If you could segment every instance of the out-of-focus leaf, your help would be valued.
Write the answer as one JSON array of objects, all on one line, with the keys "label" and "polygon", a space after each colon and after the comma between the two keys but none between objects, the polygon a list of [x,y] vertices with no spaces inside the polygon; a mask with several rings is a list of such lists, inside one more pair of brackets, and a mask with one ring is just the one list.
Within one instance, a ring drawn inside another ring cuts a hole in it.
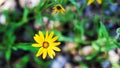
[{"label": "out-of-focus leaf", "polygon": [[[48,4],[43,7],[43,10],[50,7],[51,6],[55,5],[56,3],[57,5],[57,2],[53,2],[49,4]],[[46,3],[49,3],[49,0],[46,0]]]},{"label": "out-of-focus leaf", "polygon": [[120,67],[119,63],[112,62],[112,64],[113,68],[119,68]]},{"label": "out-of-focus leaf", "polygon": [[18,62],[21,62],[15,65],[16,67],[17,68],[21,68],[25,67],[25,66],[30,59],[28,55],[27,55],[23,57],[22,57],[20,61]]},{"label": "out-of-focus leaf", "polygon": [[[114,42],[113,39],[107,39],[109,40],[105,42],[104,48],[103,48],[100,50],[105,52],[106,51],[110,51],[112,49],[117,48],[117,46]],[[108,44],[108,42],[109,42],[109,43]]]},{"label": "out-of-focus leaf", "polygon": [[11,53],[11,49],[9,48],[6,52],[5,57],[7,61],[10,59]]},{"label": "out-of-focus leaf", "polygon": [[16,64],[15,67],[16,68],[21,68],[21,65],[20,64]]},{"label": "out-of-focus leaf", "polygon": [[24,9],[23,18],[22,16],[22,21],[26,22],[28,19],[27,17],[29,12],[28,8],[25,7]]},{"label": "out-of-focus leaf", "polygon": [[68,9],[67,14],[65,11],[65,15],[59,14],[56,16],[55,17],[56,20],[60,20],[64,21],[60,23],[63,25],[67,22],[71,23],[71,24],[73,23],[69,22],[70,20],[71,22],[74,17],[74,14],[76,13],[74,13],[69,10]]},{"label": "out-of-focus leaf", "polygon": [[32,44],[26,43],[18,43],[20,44],[16,44],[11,48],[15,50],[20,49],[24,50],[31,51],[36,53],[39,48],[32,47]]},{"label": "out-of-focus leaf", "polygon": [[120,48],[120,43],[116,42],[114,42],[115,45]]},{"label": "out-of-focus leaf", "polygon": [[92,45],[93,48],[97,50],[99,50],[100,47],[99,46],[96,42],[93,42]]},{"label": "out-of-focus leaf", "polygon": [[102,37],[108,38],[109,36],[107,31],[106,28],[102,22],[100,24],[100,28],[98,34],[99,38],[104,38]]},{"label": "out-of-focus leaf", "polygon": [[118,27],[116,32],[119,34],[120,34],[120,27],[119,29]]},{"label": "out-of-focus leaf", "polygon": [[[40,0],[40,2],[36,8],[37,11],[39,11],[39,8],[40,10],[45,3],[45,0]],[[47,1],[48,1],[49,0],[47,0]]]},{"label": "out-of-focus leaf", "polygon": [[35,57],[34,59],[37,64],[47,67],[51,64],[51,61],[46,61],[48,62],[43,61],[38,58]]},{"label": "out-of-focus leaf", "polygon": [[25,65],[30,59],[28,55],[27,55],[23,57],[22,56],[21,63],[23,65]]},{"label": "out-of-focus leaf", "polygon": [[95,23],[99,23],[98,20],[99,20],[99,16],[97,15],[94,16],[94,21]]},{"label": "out-of-focus leaf", "polygon": [[27,39],[27,41],[29,41],[33,40],[33,37],[32,36],[34,35],[34,31],[32,27],[30,26],[26,26],[25,29],[25,35]]},{"label": "out-of-focus leaf", "polygon": [[11,39],[7,40],[10,42],[8,43],[12,45],[13,43],[14,45],[14,43],[16,39],[16,37],[14,35],[10,37]]},{"label": "out-of-focus leaf", "polygon": [[28,19],[29,9],[26,7],[24,7],[24,12],[23,13],[22,20],[16,23],[16,22],[11,24],[12,26],[19,27],[26,23],[27,23]]},{"label": "out-of-focus leaf", "polygon": [[16,28],[12,27],[11,28],[6,30],[5,34],[3,36],[3,40],[2,40],[5,45],[13,45],[16,39],[15,35],[12,33],[14,33],[14,29]]},{"label": "out-of-focus leaf", "polygon": [[97,57],[97,55],[101,50],[100,44],[96,42],[94,42],[93,41],[92,46],[94,49],[94,51],[91,55],[87,56],[86,57],[87,60],[92,60],[96,55]]},{"label": "out-of-focus leaf", "polygon": [[6,49],[5,48],[1,43],[0,45],[0,50]]},{"label": "out-of-focus leaf", "polygon": [[92,60],[98,53],[98,51],[97,51],[92,54],[88,56],[86,56],[87,61],[88,60]]},{"label": "out-of-focus leaf", "polygon": [[[84,35],[84,29],[83,24],[78,24],[80,23],[76,20],[75,19],[74,24],[75,28],[74,26],[75,36],[75,41],[78,42],[82,42]],[[85,21],[80,22],[83,23]]]},{"label": "out-of-focus leaf", "polygon": [[7,26],[4,26],[0,25],[0,32],[4,32],[6,30]]},{"label": "out-of-focus leaf", "polygon": [[77,2],[75,1],[77,0],[69,0],[72,4],[76,6],[77,9],[79,9],[79,6]]},{"label": "out-of-focus leaf", "polygon": [[55,35],[59,36],[59,41],[74,41],[74,39],[69,37],[66,37],[61,34],[62,33],[55,30]]},{"label": "out-of-focus leaf", "polygon": [[83,68],[89,68],[85,63],[81,62],[78,64]]},{"label": "out-of-focus leaf", "polygon": [[40,12],[39,12],[36,17],[35,20],[36,18],[37,24],[38,22],[41,26],[43,24],[42,20],[42,16]]}]

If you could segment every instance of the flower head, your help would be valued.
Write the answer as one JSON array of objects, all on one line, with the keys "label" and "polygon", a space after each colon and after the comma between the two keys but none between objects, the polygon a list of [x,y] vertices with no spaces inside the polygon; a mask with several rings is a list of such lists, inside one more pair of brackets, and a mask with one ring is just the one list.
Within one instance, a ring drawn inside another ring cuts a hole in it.
[{"label": "flower head", "polygon": [[97,0],[98,4],[102,4],[102,0]]},{"label": "flower head", "polygon": [[42,58],[45,59],[48,53],[48,55],[49,55],[52,60],[55,55],[55,52],[53,51],[61,51],[60,48],[56,47],[61,44],[59,43],[61,42],[56,42],[56,41],[58,38],[58,36],[53,37],[54,33],[53,30],[48,36],[48,30],[46,33],[45,38],[42,32],[40,31],[39,30],[39,34],[35,34],[34,39],[37,43],[32,44],[33,47],[40,47],[39,51],[37,52],[36,57],[38,57],[42,55]]},{"label": "flower head", "polygon": [[[88,0],[87,6],[88,5],[92,4],[95,0]],[[102,0],[97,0],[98,4],[101,4],[102,2]]]},{"label": "flower head", "polygon": [[65,9],[61,6],[63,5],[58,4],[53,7],[53,12],[56,13],[60,13],[64,14],[65,13]]}]

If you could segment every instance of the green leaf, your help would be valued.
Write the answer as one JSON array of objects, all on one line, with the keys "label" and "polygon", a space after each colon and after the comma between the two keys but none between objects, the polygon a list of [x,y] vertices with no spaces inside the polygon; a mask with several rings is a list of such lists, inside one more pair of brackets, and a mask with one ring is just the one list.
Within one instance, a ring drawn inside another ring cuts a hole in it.
[{"label": "green leaf", "polygon": [[116,42],[114,42],[115,45],[120,48],[120,43]]},{"label": "green leaf", "polygon": [[[45,0],[40,0],[40,3],[38,5],[35,9],[38,11],[41,9],[45,2]],[[48,1],[49,0],[47,0],[47,1]]]},{"label": "green leaf", "polygon": [[76,8],[79,9],[79,5],[77,4],[76,0],[68,0],[74,5],[75,5]]},{"label": "green leaf", "polygon": [[22,20],[16,23],[17,22],[13,23],[12,22],[12,26],[19,27],[26,23],[27,23],[28,19],[29,10],[25,5],[23,14],[22,19]]},{"label": "green leaf", "polygon": [[16,68],[22,68],[20,64],[16,64],[15,67]]},{"label": "green leaf", "polygon": [[118,27],[116,32],[119,34],[120,34],[120,27],[119,29]]},{"label": "green leaf", "polygon": [[41,26],[43,24],[42,20],[42,16],[40,12],[36,14],[38,15],[35,17],[38,24],[39,23]]},{"label": "green leaf", "polygon": [[104,38],[102,37],[108,38],[109,36],[106,28],[102,22],[100,24],[100,28],[98,34],[99,38]]},{"label": "green leaf", "polygon": [[28,51],[31,51],[36,53],[39,48],[32,47],[32,44],[28,43],[18,43],[20,44],[16,44],[11,48],[15,50],[20,49]]},{"label": "green leaf", "polygon": [[12,45],[13,43],[14,45],[14,43],[16,39],[16,37],[14,35],[10,37],[8,41],[10,42],[8,43]]},{"label": "green leaf", "polygon": [[11,49],[9,48],[6,52],[5,57],[7,61],[9,61],[11,54]]},{"label": "green leaf", "polygon": [[30,59],[28,55],[25,56],[21,58],[19,63],[15,65],[16,67],[17,68],[24,68],[27,63]]},{"label": "green leaf", "polygon": [[49,64],[50,65],[52,61],[46,61],[40,60],[40,59],[35,57],[34,59],[37,64],[44,66],[48,68]]},{"label": "green leaf", "polygon": [[62,41],[74,41],[74,39],[69,37],[64,36],[61,34],[62,33],[55,30],[54,33],[55,31],[55,35],[59,36],[59,39],[57,40]]},{"label": "green leaf", "polygon": [[79,65],[83,68],[90,68],[87,66],[88,65],[82,62],[79,62]]},{"label": "green leaf", "polygon": [[3,36],[3,40],[2,40],[4,45],[13,45],[16,39],[15,35],[13,34],[14,32],[14,27],[9,28],[11,29],[7,29]]},{"label": "green leaf", "polygon": [[27,55],[23,57],[22,56],[21,63],[23,65],[25,65],[29,60],[30,59],[28,55]]},{"label": "green leaf", "polygon": [[113,62],[111,62],[111,63],[113,67],[114,68],[119,68],[120,67],[119,63]]}]

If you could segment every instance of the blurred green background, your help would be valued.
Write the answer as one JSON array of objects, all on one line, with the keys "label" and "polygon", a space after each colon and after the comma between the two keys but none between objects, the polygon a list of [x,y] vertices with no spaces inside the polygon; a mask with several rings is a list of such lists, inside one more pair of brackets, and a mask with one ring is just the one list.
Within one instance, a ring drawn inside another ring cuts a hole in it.
[{"label": "blurred green background", "polygon": [[[0,0],[0,68],[119,68],[120,66],[120,13],[120,0],[103,0],[101,5],[100,5],[95,1],[95,2],[88,6],[87,4],[88,0]],[[49,33],[50,31],[54,31],[56,36],[59,36],[59,40],[57,40],[61,42],[60,49],[61,47],[61,52],[57,53],[56,57],[52,60],[53,59],[48,58],[44,60],[40,57],[34,57],[37,52],[39,48],[35,48],[31,46],[31,44],[36,42],[33,40],[33,36],[40,31],[44,32],[45,33],[48,29]],[[62,14],[53,14],[52,9],[54,5],[59,4],[60,4],[64,7],[66,11],[64,15]]]}]

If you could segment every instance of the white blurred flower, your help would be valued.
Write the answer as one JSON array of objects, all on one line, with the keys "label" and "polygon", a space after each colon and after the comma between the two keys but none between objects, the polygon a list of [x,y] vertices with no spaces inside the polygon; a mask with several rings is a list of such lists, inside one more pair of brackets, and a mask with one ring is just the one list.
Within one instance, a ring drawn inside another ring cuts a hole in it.
[{"label": "white blurred flower", "polygon": [[54,25],[56,28],[60,26],[60,24],[61,26],[60,21],[55,21]]},{"label": "white blurred flower", "polygon": [[53,29],[54,23],[53,19],[52,21],[51,19],[48,26],[48,29]]},{"label": "white blurred flower", "polygon": [[4,14],[0,14],[0,24],[4,25],[5,23],[6,25],[6,18]]},{"label": "white blurred flower", "polygon": [[16,6],[16,4],[15,0],[0,0],[0,12],[4,11],[5,10],[14,10]]},{"label": "white blurred flower", "polygon": [[116,54],[114,50],[110,50],[112,51],[109,51],[109,61],[112,62],[118,62],[120,58],[120,56],[117,54]]},{"label": "white blurred flower", "polygon": [[64,68],[73,68],[73,67],[70,63],[66,63]]},{"label": "white blurred flower", "polygon": [[19,3],[22,8],[26,5],[28,8],[33,8],[37,6],[40,2],[40,0],[19,0]]},{"label": "white blurred flower", "polygon": [[74,42],[66,42],[64,48],[63,46],[63,51],[67,51],[74,50],[77,46],[78,45]]},{"label": "white blurred flower", "polygon": [[53,62],[51,66],[51,68],[63,68],[67,61],[66,57],[60,56],[58,56]]},{"label": "white blurred flower", "polygon": [[48,17],[43,17],[43,23],[46,25],[48,22]]},{"label": "white blurred flower", "polygon": [[82,54],[86,56],[90,55],[93,51],[93,48],[90,46],[84,46],[82,49]]},{"label": "white blurred flower", "polygon": [[75,55],[73,59],[78,62],[82,61],[82,57],[79,55]]},{"label": "white blurred flower", "polygon": [[41,28],[41,24],[39,22],[35,21],[34,23],[34,27],[37,31],[38,30]]}]

